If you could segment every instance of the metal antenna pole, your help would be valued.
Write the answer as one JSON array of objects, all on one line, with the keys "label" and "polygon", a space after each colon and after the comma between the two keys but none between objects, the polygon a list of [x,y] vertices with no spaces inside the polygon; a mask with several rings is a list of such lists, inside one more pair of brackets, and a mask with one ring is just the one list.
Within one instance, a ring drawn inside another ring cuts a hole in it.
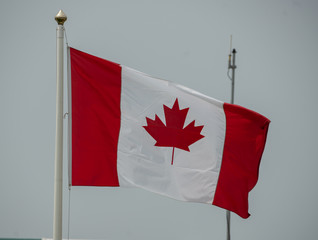
[{"label": "metal antenna pole", "polygon": [[232,83],[231,92],[231,104],[234,104],[234,95],[235,79],[235,71],[236,67],[235,63],[236,53],[237,53],[235,49],[233,49],[232,54],[233,54],[232,63],[230,63],[229,68],[232,69],[232,75],[231,79]]},{"label": "metal antenna pole", "polygon": [[63,177],[63,71],[63,62],[64,54],[63,50],[64,34],[64,22],[68,19],[61,9],[55,17],[58,24],[56,31],[56,54],[57,59],[56,78],[57,82],[56,99],[56,127],[55,150],[55,165],[54,188],[54,208],[53,231],[53,240],[62,240],[62,209]]},{"label": "metal antenna pole", "polygon": [[[228,75],[231,81],[231,104],[234,104],[234,96],[235,78],[235,74],[236,64],[235,66],[236,51],[237,50],[233,49],[232,53],[233,55],[233,59],[231,53],[229,54],[228,71],[232,70],[232,75],[231,77]],[[227,240],[229,240],[231,239],[230,232],[230,227],[231,213],[228,209],[226,212],[227,231]],[[231,37],[231,43],[232,41],[232,35]]]}]

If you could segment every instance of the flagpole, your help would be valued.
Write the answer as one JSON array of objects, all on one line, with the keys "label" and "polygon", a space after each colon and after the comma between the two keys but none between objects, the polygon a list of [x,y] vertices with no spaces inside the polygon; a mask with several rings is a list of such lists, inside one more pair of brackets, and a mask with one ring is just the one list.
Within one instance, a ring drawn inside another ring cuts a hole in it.
[{"label": "flagpole", "polygon": [[[233,58],[231,59],[232,56],[230,52],[229,56],[228,69],[228,70],[232,69],[232,74],[231,78],[229,75],[229,77],[231,81],[231,104],[234,104],[234,98],[235,80],[235,74],[236,64],[235,66],[236,51],[237,50],[233,49],[232,54],[233,54]],[[227,240],[231,240],[230,231],[231,213],[228,209],[226,212],[227,231]],[[231,37],[231,43],[232,41],[232,35]]]},{"label": "flagpole", "polygon": [[57,59],[56,78],[57,82],[56,103],[56,127],[55,150],[55,166],[54,189],[54,208],[53,231],[53,240],[62,240],[62,212],[63,172],[63,62],[64,54],[63,50],[64,34],[64,22],[68,19],[61,9],[55,17],[58,24],[56,31],[56,55]]}]

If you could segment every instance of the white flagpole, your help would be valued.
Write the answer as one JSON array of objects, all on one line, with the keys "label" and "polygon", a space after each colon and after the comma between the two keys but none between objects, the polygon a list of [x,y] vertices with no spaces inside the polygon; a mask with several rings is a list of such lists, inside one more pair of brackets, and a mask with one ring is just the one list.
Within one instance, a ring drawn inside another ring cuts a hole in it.
[{"label": "white flagpole", "polygon": [[62,209],[63,175],[63,61],[64,55],[63,51],[64,33],[64,22],[68,19],[61,9],[55,17],[58,24],[56,31],[56,54],[57,59],[56,78],[57,82],[56,103],[56,127],[55,150],[55,167],[54,190],[54,209],[53,232],[53,240],[62,240]]}]

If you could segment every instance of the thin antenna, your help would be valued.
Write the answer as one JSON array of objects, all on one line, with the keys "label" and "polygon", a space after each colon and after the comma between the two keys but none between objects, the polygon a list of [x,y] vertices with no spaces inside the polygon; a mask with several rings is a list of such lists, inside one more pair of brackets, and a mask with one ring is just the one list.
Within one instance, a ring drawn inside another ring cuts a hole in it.
[{"label": "thin antenna", "polygon": [[[228,69],[227,74],[228,78],[232,81],[231,96],[231,104],[234,104],[234,94],[235,72],[236,67],[235,63],[236,51],[234,48],[232,51],[232,35],[230,35],[230,50],[228,62]],[[232,76],[230,76],[230,70],[232,70]],[[233,55],[233,59],[232,57]]]},{"label": "thin antenna", "polygon": [[237,54],[235,47],[232,51],[233,56],[232,61],[233,62],[229,62],[229,70],[232,69],[232,76],[230,78],[232,82],[231,93],[231,104],[234,104],[234,95],[235,79],[235,70],[237,66],[235,64],[236,56],[236,52]]}]

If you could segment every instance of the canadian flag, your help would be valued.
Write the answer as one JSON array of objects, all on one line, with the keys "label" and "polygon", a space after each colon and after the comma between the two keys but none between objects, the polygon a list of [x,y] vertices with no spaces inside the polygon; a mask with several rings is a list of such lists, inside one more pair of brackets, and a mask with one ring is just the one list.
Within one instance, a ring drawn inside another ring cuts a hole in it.
[{"label": "canadian flag", "polygon": [[72,186],[88,186],[137,187],[179,200],[212,204],[234,212],[243,218],[248,218],[248,193],[256,185],[261,157],[265,146],[267,132],[270,121],[260,114],[236,105],[227,104],[175,83],[152,77],[132,69],[88,54],[69,47],[71,70],[71,148],[72,161],[71,182]]}]

